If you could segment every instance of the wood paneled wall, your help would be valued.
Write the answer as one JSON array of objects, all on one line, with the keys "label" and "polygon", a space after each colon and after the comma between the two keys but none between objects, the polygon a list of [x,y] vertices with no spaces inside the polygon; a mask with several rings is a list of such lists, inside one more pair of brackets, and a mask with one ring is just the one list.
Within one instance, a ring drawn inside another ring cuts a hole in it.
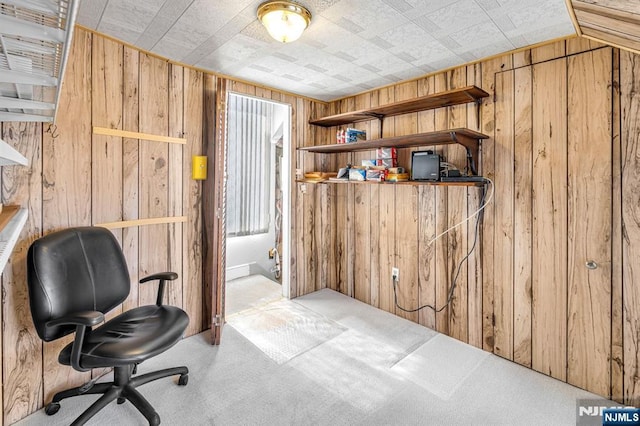
[{"label": "wood paneled wall", "polygon": [[[88,381],[90,373],[81,374],[57,363],[58,352],[71,338],[45,344],[38,338],[31,321],[26,284],[26,253],[31,242],[43,235],[62,228],[153,217],[187,216],[187,223],[129,227],[113,231],[123,248],[128,265],[132,284],[130,296],[117,311],[155,302],[157,284],[137,285],[138,278],[164,269],[179,272],[179,279],[171,283],[166,292],[167,302],[182,307],[191,316],[187,336],[209,329],[211,322],[211,285],[215,279],[211,266],[204,265],[208,249],[204,240],[204,222],[215,220],[213,214],[205,218],[203,212],[203,182],[191,180],[191,157],[207,152],[205,144],[215,144],[216,123],[206,123],[205,112],[215,110],[216,80],[224,82],[228,90],[286,103],[292,106],[293,122],[291,154],[294,159],[299,139],[316,131],[307,124],[308,118],[326,104],[210,75],[157,58],[97,34],[78,28],[75,33],[56,124],[1,123],[1,137],[29,159],[29,167],[12,166],[2,167],[2,200],[6,205],[17,204],[28,208],[28,220],[13,254],[2,275],[2,386],[0,392],[3,408],[0,424],[10,424],[41,408],[58,391]],[[186,145],[164,143],[92,134],[92,126],[186,138]],[[293,256],[292,296],[298,295],[294,251]],[[294,233],[297,225],[294,217],[291,224]]]},{"label": "wood paneled wall", "polygon": [[[589,391],[637,406],[640,401],[638,381],[640,328],[640,279],[635,272],[640,261],[640,162],[638,152],[640,57],[583,39],[574,38],[336,101],[329,106],[328,112],[345,112],[475,83],[493,95],[483,100],[479,123],[472,104],[385,119],[382,137],[465,126],[491,136],[481,147],[481,173],[495,181],[495,195],[484,212],[479,245],[460,269],[452,304],[438,314],[429,309],[407,314],[395,306],[390,267],[399,266],[398,301],[405,309],[427,304],[443,306],[461,260],[474,242],[474,219],[430,245],[433,236],[473,214],[483,196],[480,189],[426,186],[321,184],[298,184],[299,211],[302,216],[298,275],[305,275],[303,293],[328,287]],[[374,156],[374,152],[334,155],[305,153],[299,164],[305,170],[330,170]],[[435,147],[450,162],[464,166],[464,152],[457,146]],[[380,137],[378,124],[374,121],[356,124],[373,138]],[[410,149],[399,155],[401,166],[409,167]],[[334,128],[316,143],[333,143]],[[594,270],[586,266],[591,260],[598,265]]]}]

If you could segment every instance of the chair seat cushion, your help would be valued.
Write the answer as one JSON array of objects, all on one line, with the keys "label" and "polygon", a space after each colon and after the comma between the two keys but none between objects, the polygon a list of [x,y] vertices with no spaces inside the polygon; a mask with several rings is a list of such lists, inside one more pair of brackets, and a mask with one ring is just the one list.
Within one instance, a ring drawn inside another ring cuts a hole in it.
[{"label": "chair seat cushion", "polygon": [[[85,338],[81,353],[80,364],[83,368],[94,368],[118,366],[139,363],[164,351],[176,344],[181,338],[189,322],[187,314],[182,310],[173,306],[164,306],[148,305],[132,309],[117,316],[90,332]],[[71,364],[72,342],[62,350],[59,356],[59,363],[67,365]]]}]

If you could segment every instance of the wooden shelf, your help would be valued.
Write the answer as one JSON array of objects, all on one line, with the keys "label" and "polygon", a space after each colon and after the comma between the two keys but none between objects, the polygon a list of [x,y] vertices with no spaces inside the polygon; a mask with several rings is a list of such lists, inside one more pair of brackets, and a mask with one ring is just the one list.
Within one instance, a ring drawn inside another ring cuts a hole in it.
[{"label": "wooden shelf", "polygon": [[[0,232],[0,273],[2,272],[18,240],[19,235],[27,220],[27,209],[23,208],[20,208],[6,224]],[[5,210],[11,206],[5,206],[2,213],[5,214]]]},{"label": "wooden shelf", "polygon": [[297,148],[298,150],[317,153],[338,153],[371,150],[384,147],[392,147],[401,148],[421,146],[442,145],[458,143],[474,151],[474,157],[476,157],[480,139],[487,139],[489,136],[467,129],[459,128],[457,129],[445,130],[402,136],[384,138],[359,142],[343,144],[320,145]]},{"label": "wooden shelf", "polygon": [[481,182],[446,182],[408,181],[395,182],[389,181],[380,182],[374,181],[351,181],[346,179],[341,181],[336,180],[314,181],[296,180],[297,183],[320,184],[334,184],[341,185],[345,184],[386,185],[403,185],[418,186],[422,185],[439,186],[450,186],[469,187],[471,186],[480,187],[485,184]]},{"label": "wooden shelf", "polygon": [[473,102],[480,102],[481,99],[490,95],[487,92],[475,86],[468,86],[466,87],[424,96],[414,99],[394,103],[368,109],[334,115],[308,121],[311,124],[326,127],[334,126],[375,119],[381,119],[388,116],[410,113]]}]

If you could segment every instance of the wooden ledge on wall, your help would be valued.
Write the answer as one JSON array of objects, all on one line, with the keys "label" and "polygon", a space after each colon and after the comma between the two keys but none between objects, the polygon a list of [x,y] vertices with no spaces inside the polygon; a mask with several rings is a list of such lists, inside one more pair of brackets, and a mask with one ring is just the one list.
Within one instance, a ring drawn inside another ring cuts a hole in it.
[{"label": "wooden ledge on wall", "polygon": [[140,226],[151,225],[163,224],[176,223],[183,223],[187,221],[187,216],[176,216],[174,217],[164,217],[152,218],[140,219],[124,221],[110,222],[95,224],[95,226],[103,227],[109,229],[117,229]]},{"label": "wooden ledge on wall", "polygon": [[135,139],[139,139],[151,141],[171,143],[186,144],[186,138],[180,138],[136,132],[122,130],[118,129],[114,129],[99,127],[93,127],[93,133],[96,134],[110,136],[121,137]]}]

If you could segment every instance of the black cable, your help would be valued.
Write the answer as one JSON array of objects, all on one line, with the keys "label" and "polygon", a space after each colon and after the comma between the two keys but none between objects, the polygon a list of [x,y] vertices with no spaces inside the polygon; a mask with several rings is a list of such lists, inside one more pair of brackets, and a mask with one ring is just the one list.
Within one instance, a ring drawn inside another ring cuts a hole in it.
[{"label": "black cable", "polygon": [[[474,240],[472,246],[465,256],[458,265],[456,273],[448,294],[447,301],[443,306],[438,309],[430,304],[424,305],[414,309],[406,309],[399,305],[398,300],[396,286],[397,288],[397,280],[393,278],[393,285],[395,306],[402,311],[407,313],[411,313],[419,311],[425,308],[428,308],[438,313],[445,309],[450,304],[453,299],[453,295],[455,290],[462,265],[466,262],[476,247],[479,233],[479,224],[484,212],[484,208],[477,216],[475,226],[475,231]],[[483,195],[480,203],[481,207],[484,203],[486,195],[486,191],[483,187]]]}]

